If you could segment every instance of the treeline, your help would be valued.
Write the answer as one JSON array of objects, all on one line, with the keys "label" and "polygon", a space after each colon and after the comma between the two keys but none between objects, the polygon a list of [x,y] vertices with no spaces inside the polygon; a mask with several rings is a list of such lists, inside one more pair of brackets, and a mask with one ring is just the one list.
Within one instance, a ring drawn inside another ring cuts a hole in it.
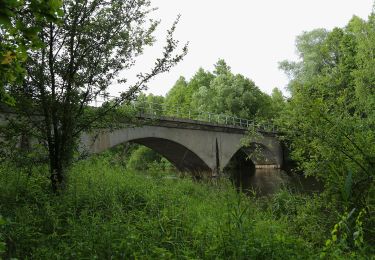
[{"label": "treeline", "polygon": [[165,104],[167,108],[178,108],[181,114],[187,114],[189,110],[193,109],[197,111],[208,112],[218,114],[222,114],[254,120],[272,120],[277,117],[280,110],[284,103],[283,95],[279,89],[274,88],[271,96],[264,93],[257,87],[253,81],[239,74],[234,74],[224,60],[220,59],[214,66],[215,68],[213,72],[207,71],[201,67],[189,81],[181,76],[166,95],[166,97],[161,96],[147,95],[140,95],[137,100],[141,103],[145,101],[158,104]]}]

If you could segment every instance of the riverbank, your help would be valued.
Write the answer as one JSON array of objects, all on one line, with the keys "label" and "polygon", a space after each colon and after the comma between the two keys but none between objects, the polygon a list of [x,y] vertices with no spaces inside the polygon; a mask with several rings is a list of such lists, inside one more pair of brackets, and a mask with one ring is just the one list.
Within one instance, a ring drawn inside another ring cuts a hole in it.
[{"label": "riverbank", "polygon": [[295,194],[282,190],[271,197],[246,196],[237,192],[230,182],[224,180],[198,183],[189,178],[163,178],[163,174],[157,170],[145,173],[125,171],[123,167],[107,156],[96,156],[80,162],[72,168],[68,184],[63,195],[55,195],[50,192],[49,182],[45,168],[35,168],[31,176],[3,165],[0,169],[0,213],[4,221],[0,221],[0,239],[5,247],[1,248],[3,258],[62,259],[80,259],[84,258],[115,259],[132,258],[151,259],[199,258],[206,259],[311,259],[323,256],[325,250],[329,256],[340,258],[360,257],[368,254],[366,247],[357,251],[342,251],[327,247],[326,242],[331,236],[331,231],[337,217],[322,200],[320,196],[307,196]]}]

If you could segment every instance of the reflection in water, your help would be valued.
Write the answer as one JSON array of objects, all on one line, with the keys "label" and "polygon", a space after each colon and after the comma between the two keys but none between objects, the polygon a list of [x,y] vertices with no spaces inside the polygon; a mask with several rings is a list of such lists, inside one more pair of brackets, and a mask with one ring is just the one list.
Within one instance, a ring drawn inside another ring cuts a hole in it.
[{"label": "reflection in water", "polygon": [[312,193],[322,191],[322,184],[315,179],[310,177],[306,178],[306,177],[294,174],[288,174],[284,171],[279,169],[255,169],[255,167],[246,171],[233,171],[227,172],[236,187],[246,193],[251,193],[256,192],[256,194],[261,196],[265,195],[269,195],[273,194],[283,187],[286,187],[299,192],[308,193]]},{"label": "reflection in water", "polygon": [[232,173],[231,178],[237,188],[245,192],[255,192],[260,195],[265,195],[272,194],[279,190],[282,187],[290,182],[290,177],[281,170],[277,169],[255,169],[255,167],[252,171],[242,172]]},{"label": "reflection in water", "polygon": [[278,169],[256,169],[254,164],[248,159],[246,154],[240,151],[234,155],[234,156],[226,168],[224,169],[224,173],[229,176],[236,187],[246,193],[251,193],[255,191],[260,196],[273,194],[283,187],[287,187],[300,192],[309,193],[318,192],[322,190],[322,185],[313,178],[308,178],[295,174],[289,174],[282,170]]}]

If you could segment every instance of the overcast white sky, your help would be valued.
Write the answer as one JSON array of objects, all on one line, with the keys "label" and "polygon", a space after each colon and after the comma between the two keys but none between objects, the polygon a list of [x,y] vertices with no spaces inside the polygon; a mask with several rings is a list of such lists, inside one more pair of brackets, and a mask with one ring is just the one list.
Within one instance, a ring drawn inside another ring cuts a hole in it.
[{"label": "overcast white sky", "polygon": [[[159,95],[165,95],[181,75],[188,79],[193,76],[200,66],[207,70],[213,70],[213,65],[219,58],[223,58],[232,67],[232,72],[242,74],[253,80],[262,91],[270,93],[275,86],[283,90],[287,84],[288,80],[284,74],[278,68],[278,62],[285,59],[296,60],[295,47],[295,38],[304,31],[308,31],[316,28],[325,28],[330,29],[345,26],[352,16],[356,15],[366,19],[372,10],[373,0],[230,0],[153,0],[153,5],[159,8],[152,16],[162,21],[155,35],[158,41],[152,48],[146,49],[145,54],[139,59],[138,64],[133,71],[145,71],[152,66],[155,58],[160,56],[165,37],[165,32],[173,22],[177,15],[182,14],[175,36],[182,43],[189,41],[189,52],[183,61],[167,73],[158,76],[148,84],[149,88],[147,92]],[[118,92],[113,88],[113,94]]]}]

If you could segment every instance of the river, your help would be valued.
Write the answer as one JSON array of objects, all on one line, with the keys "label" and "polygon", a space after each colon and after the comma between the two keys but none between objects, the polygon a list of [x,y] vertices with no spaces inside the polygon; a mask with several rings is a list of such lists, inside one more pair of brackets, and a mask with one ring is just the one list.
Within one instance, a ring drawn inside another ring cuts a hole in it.
[{"label": "river", "polygon": [[322,184],[315,179],[311,177],[306,177],[301,175],[289,173],[283,170],[279,169],[255,169],[255,166],[250,168],[242,169],[236,169],[236,171],[231,171],[227,172],[237,189],[241,190],[246,193],[251,193],[255,192],[259,196],[272,195],[283,187],[289,188],[294,191],[306,193],[310,194],[316,192],[322,191]]}]

